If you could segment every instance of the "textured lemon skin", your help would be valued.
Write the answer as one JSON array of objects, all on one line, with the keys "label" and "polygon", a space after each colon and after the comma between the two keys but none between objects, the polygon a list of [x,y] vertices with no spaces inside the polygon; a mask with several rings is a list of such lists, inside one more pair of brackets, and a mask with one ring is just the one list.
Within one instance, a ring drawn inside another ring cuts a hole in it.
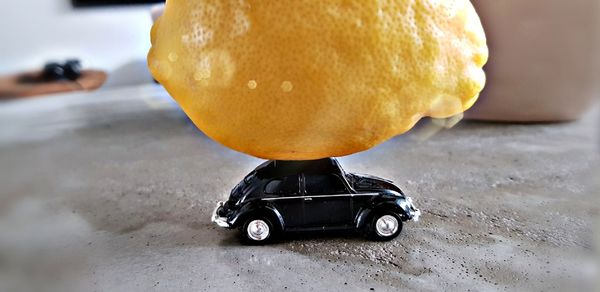
[{"label": "textured lemon skin", "polygon": [[482,69],[488,58],[486,39],[479,18],[469,0],[330,0],[326,1],[302,0],[255,1],[249,0],[168,0],[163,16],[154,25],[151,35],[153,45],[148,56],[149,67],[154,77],[166,88],[196,125],[211,138],[235,150],[265,159],[304,160],[347,155],[368,149],[408,130],[422,117],[446,118],[461,113],[473,105],[485,83],[485,75]]}]

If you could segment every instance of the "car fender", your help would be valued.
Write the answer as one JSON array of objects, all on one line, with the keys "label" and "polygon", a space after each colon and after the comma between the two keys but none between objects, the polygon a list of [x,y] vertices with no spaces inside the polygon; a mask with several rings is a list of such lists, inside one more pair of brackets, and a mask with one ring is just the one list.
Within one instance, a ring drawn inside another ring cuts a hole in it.
[{"label": "car fender", "polygon": [[279,230],[284,230],[284,226],[285,227],[283,218],[279,211],[270,204],[262,202],[258,200],[253,202],[249,202],[246,204],[239,210],[236,213],[230,221],[231,225],[236,228],[239,224],[243,224],[247,217],[254,214],[260,214],[265,215],[276,221],[271,223],[278,225],[276,226],[282,229]]},{"label": "car fender", "polygon": [[402,220],[407,220],[407,210],[404,209],[406,199],[403,197],[398,197],[394,199],[386,199],[382,198],[388,194],[384,193],[375,198],[371,203],[360,210],[355,219],[356,224],[356,228],[361,228],[365,226],[371,219],[373,214],[378,211],[391,211],[396,213],[401,216]]}]

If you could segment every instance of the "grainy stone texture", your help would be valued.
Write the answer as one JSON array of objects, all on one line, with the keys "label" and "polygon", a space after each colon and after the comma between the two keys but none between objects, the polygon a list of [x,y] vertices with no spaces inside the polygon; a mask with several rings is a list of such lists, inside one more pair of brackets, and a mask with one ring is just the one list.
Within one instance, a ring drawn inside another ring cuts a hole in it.
[{"label": "grainy stone texture", "polygon": [[347,171],[373,174],[392,179],[404,189],[424,213],[419,223],[407,223],[399,239],[379,244],[351,234],[296,234],[268,247],[240,246],[237,232],[214,227],[208,218],[217,200],[222,200],[240,179],[262,161],[219,146],[194,128],[159,86],[148,86],[84,95],[70,95],[0,104],[0,291],[28,290],[143,291],[267,291],[464,290],[539,290],[589,289],[596,274],[592,223],[598,211],[596,195],[591,186],[597,177],[596,110],[577,123],[526,125],[489,124],[466,122],[419,143],[413,134],[398,137],[371,150],[339,159]]}]

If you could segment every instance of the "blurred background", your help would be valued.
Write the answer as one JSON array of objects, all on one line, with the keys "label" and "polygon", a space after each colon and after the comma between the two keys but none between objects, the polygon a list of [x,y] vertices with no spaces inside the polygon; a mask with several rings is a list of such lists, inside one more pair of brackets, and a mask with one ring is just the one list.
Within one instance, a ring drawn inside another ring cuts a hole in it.
[{"label": "blurred background", "polygon": [[209,225],[208,215],[214,206],[260,160],[223,148],[197,131],[160,85],[153,82],[146,65],[152,22],[161,13],[162,1],[72,0],[23,0],[2,2],[0,12],[0,291],[101,290],[109,291],[230,289],[237,286],[249,288],[307,285],[319,290],[319,281],[304,281],[327,275],[331,283],[367,289],[496,290],[559,290],[569,288],[589,288],[598,270],[588,255],[595,254],[592,227],[598,212],[598,98],[600,94],[600,0],[473,0],[488,36],[490,60],[485,69],[489,81],[477,104],[463,116],[467,120],[424,121],[412,132],[363,153],[341,158],[349,170],[390,177],[407,190],[424,212],[422,225],[411,226],[399,244],[378,245],[351,238],[309,239],[282,243],[268,249],[240,248],[232,238]]},{"label": "blurred background", "polygon": [[[21,72],[41,69],[46,62],[59,62],[69,59],[80,59],[84,68],[95,68],[110,73],[106,87],[147,83],[152,80],[146,68],[145,58],[150,45],[149,32],[152,22],[150,15],[150,4],[142,5],[114,5],[117,1],[26,0],[6,3],[0,13],[0,24],[3,28],[0,32],[2,43],[2,53],[0,59],[0,74],[5,75],[17,74]],[[159,1],[136,1],[150,3]],[[108,6],[100,5],[105,2]]]},{"label": "blurred background", "polygon": [[[534,122],[574,120],[582,114],[597,94],[600,58],[597,53],[599,45],[600,10],[598,1],[576,0],[567,5],[559,1],[528,0],[523,2],[513,1],[472,1],[480,15],[488,36],[491,54],[486,70],[489,82],[479,102],[467,114],[468,118],[484,120]],[[145,59],[150,45],[149,30],[152,24],[151,11],[154,3],[154,18],[161,14],[160,0],[131,0],[127,1],[107,0],[25,0],[6,4],[0,12],[2,51],[0,58],[0,97],[2,99],[85,89],[107,88],[148,83],[152,80],[147,68]],[[36,84],[17,82],[26,73],[39,73],[48,62],[60,64],[70,60],[77,60],[83,70],[92,68],[94,74],[85,74],[76,84]]]}]

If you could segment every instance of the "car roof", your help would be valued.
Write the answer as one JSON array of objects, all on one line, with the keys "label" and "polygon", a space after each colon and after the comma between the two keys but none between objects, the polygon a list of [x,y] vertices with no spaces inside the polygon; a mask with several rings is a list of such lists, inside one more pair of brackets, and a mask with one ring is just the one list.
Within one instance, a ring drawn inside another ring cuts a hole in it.
[{"label": "car roof", "polygon": [[335,158],[323,158],[325,159],[296,161],[276,160],[270,160],[260,165],[255,169],[256,173],[256,176],[263,179],[287,176],[301,173],[310,174],[332,174],[330,173],[339,174],[344,172]]}]

